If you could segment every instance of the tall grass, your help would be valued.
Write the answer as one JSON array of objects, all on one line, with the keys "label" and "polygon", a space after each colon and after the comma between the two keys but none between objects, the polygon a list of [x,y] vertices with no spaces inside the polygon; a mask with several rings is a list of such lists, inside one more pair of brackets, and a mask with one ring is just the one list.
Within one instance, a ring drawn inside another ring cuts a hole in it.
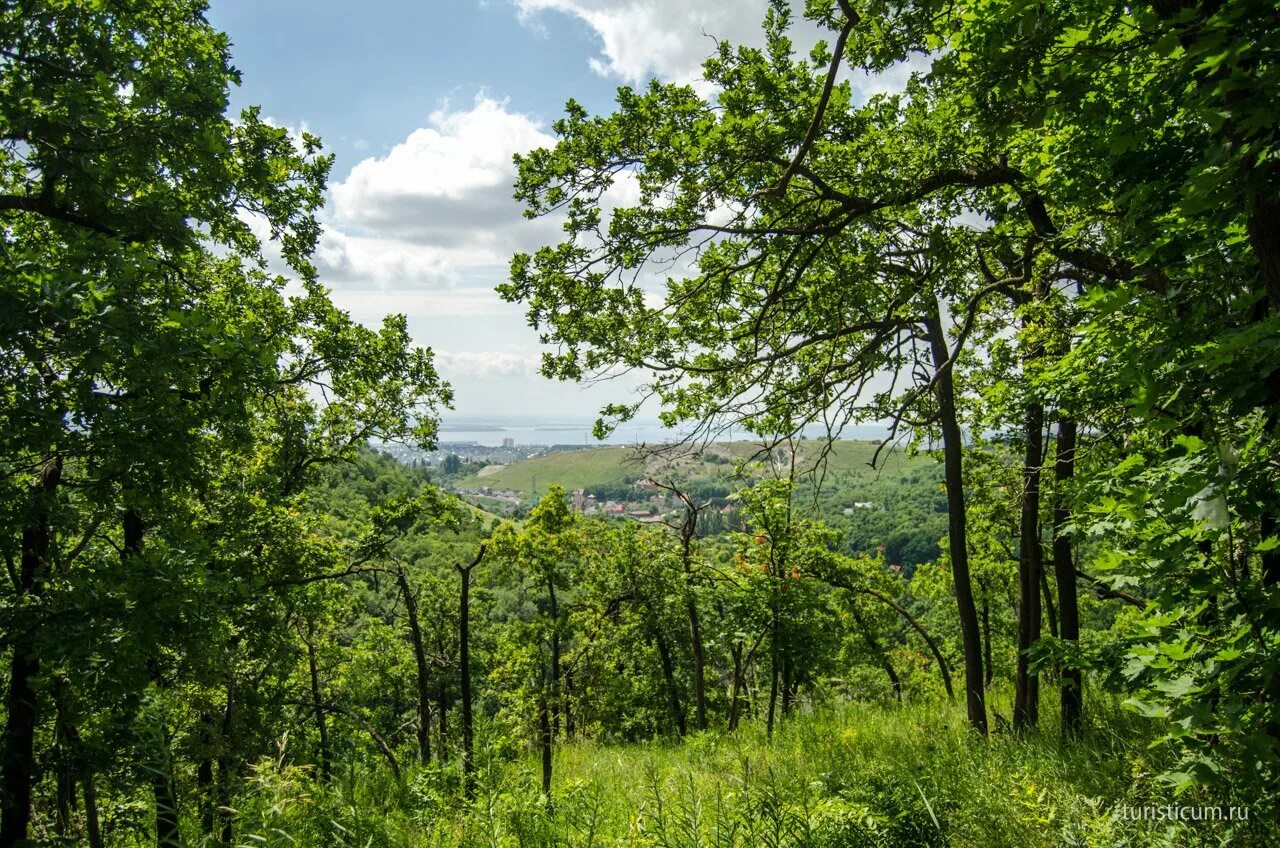
[{"label": "tall grass", "polygon": [[[738,733],[706,732],[682,741],[619,746],[587,743],[560,746],[555,759],[556,778],[550,799],[541,795],[533,756],[489,763],[475,800],[463,800],[456,773],[446,767],[421,768],[399,783],[386,776],[358,779],[350,773],[333,787],[321,789],[304,773],[279,764],[264,764],[239,809],[243,845],[523,848],[635,846],[662,848],[873,848],[1108,846],[1280,845],[1260,808],[1246,825],[1121,820],[1116,809],[1173,803],[1170,793],[1154,776],[1162,770],[1161,751],[1149,749],[1150,727],[1112,702],[1094,701],[1091,726],[1083,740],[1063,746],[1052,714],[1038,731],[1018,737],[999,733],[984,741],[968,730],[962,710],[941,700],[904,705],[847,705],[792,717],[770,740],[760,726],[746,725]],[[1180,804],[1212,803],[1212,799],[1183,799]]]}]

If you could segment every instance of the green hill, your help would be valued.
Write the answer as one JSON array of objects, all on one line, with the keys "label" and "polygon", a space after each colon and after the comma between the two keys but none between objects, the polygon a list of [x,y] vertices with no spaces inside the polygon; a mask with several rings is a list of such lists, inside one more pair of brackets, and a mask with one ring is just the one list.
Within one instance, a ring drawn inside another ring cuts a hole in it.
[{"label": "green hill", "polygon": [[[558,484],[568,490],[625,484],[649,476],[661,479],[672,478],[685,482],[732,478],[738,464],[759,455],[760,445],[745,442],[709,445],[700,456],[644,457],[634,447],[612,446],[556,452],[500,466],[488,466],[477,474],[458,480],[457,486],[463,489],[483,487],[513,490],[526,497],[543,492],[551,485]],[[846,440],[835,443],[825,457],[825,472],[828,479],[835,477],[847,482],[901,479],[934,466],[933,460],[926,457],[909,457],[902,450],[881,453],[879,469],[870,466],[877,442]],[[822,457],[822,443],[814,440],[801,443],[796,464],[802,469],[812,468]],[[759,476],[768,457],[761,457],[746,469],[746,477]]]}]

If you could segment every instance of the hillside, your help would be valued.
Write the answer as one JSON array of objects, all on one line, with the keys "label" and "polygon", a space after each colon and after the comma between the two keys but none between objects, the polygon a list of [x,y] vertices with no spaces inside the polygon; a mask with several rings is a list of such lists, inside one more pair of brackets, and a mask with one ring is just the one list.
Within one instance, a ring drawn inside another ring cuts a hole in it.
[{"label": "hillside", "polygon": [[[759,445],[747,442],[710,445],[700,458],[681,456],[673,459],[645,458],[634,447],[610,446],[570,451],[561,451],[500,466],[490,466],[457,482],[458,489],[486,487],[512,490],[529,499],[544,492],[550,485],[557,484],[568,490],[624,485],[647,476],[691,482],[734,479],[735,465],[751,458],[759,452]],[[836,443],[826,458],[824,483],[839,478],[849,482],[887,481],[909,477],[936,466],[929,457],[909,457],[901,450],[882,453],[879,469],[870,464],[877,443],[858,440],[844,440]],[[811,469],[819,458],[820,442],[802,443],[797,462],[798,468]],[[747,467],[744,478],[759,476],[764,472],[764,463],[755,463]]]}]

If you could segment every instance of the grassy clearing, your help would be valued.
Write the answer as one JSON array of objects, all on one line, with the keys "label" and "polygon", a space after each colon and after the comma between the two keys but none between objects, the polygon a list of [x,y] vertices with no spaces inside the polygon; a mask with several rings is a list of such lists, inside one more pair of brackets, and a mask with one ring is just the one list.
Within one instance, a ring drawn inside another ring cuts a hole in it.
[{"label": "grassy clearing", "polygon": [[960,707],[932,701],[908,705],[848,705],[794,717],[769,741],[758,724],[731,735],[712,731],[684,741],[626,745],[565,744],[556,751],[553,799],[542,798],[533,756],[493,762],[472,806],[460,800],[456,772],[448,766],[417,770],[399,785],[390,780],[320,792],[299,770],[264,766],[245,812],[257,821],[257,844],[396,846],[548,846],[654,846],[658,848],[845,848],[1120,846],[1275,845],[1258,809],[1246,829],[1219,823],[1178,824],[1118,820],[1113,812],[1123,806],[1213,803],[1210,799],[1174,799],[1155,779],[1160,753],[1148,750],[1149,727],[1114,703],[1094,703],[1094,722],[1085,740],[1064,748],[1051,715],[1041,731],[1019,738],[998,734],[983,742],[968,731]]}]

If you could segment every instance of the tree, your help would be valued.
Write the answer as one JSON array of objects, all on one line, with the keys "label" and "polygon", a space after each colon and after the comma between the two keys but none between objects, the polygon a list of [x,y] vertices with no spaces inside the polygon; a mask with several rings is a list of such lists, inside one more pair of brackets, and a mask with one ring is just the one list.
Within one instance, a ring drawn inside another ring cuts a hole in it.
[{"label": "tree", "polygon": [[[236,673],[222,664],[226,624],[241,620],[255,585],[298,578],[315,560],[276,558],[264,528],[289,509],[219,487],[249,480],[285,500],[295,498],[323,463],[349,458],[370,437],[434,439],[433,408],[449,398],[426,352],[410,344],[401,318],[369,331],[332,306],[309,264],[330,158],[320,155],[318,139],[268,125],[254,109],[227,116],[228,87],[237,82],[225,36],[208,26],[200,1],[136,5],[22,3],[0,11],[0,91],[0,276],[6,317],[1,355],[0,452],[5,459],[2,547],[19,579],[3,603],[4,632],[13,634],[0,781],[0,844],[28,836],[37,732],[46,714],[46,680],[66,679],[59,699],[64,710],[100,712],[95,727],[121,733],[139,719],[144,696],[166,709],[179,685],[218,681],[226,690],[227,727],[235,725]],[[134,739],[145,762],[170,762],[163,733]],[[92,685],[82,675],[87,656],[102,658]],[[173,841],[172,822],[157,814],[158,839]],[[267,269],[276,253],[297,284]],[[208,612],[193,619],[186,605],[198,597]],[[156,783],[158,814],[170,803]],[[256,534],[248,548],[224,547]],[[130,551],[128,567],[118,561],[118,550]]]}]

